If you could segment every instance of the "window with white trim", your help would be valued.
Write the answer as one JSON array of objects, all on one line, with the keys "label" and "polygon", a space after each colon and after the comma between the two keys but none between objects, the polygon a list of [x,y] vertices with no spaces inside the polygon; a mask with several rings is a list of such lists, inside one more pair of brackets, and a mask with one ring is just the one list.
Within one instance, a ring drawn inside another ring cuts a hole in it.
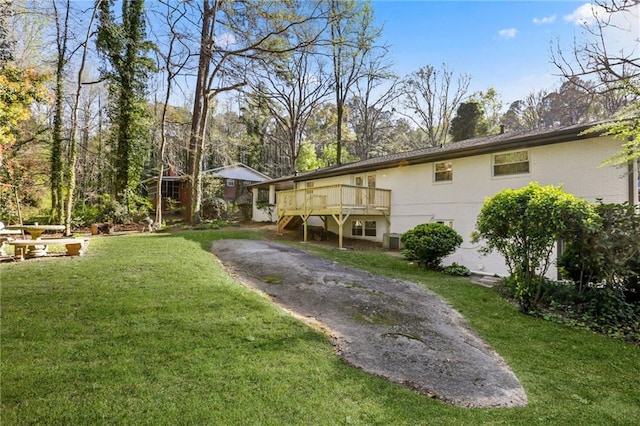
[{"label": "window with white trim", "polygon": [[442,162],[434,164],[434,182],[443,182],[452,181],[453,179],[452,162]]},{"label": "window with white trim", "polygon": [[226,186],[229,187],[233,187],[235,186],[235,182],[234,179],[227,179],[226,182]]},{"label": "window with white trim", "polygon": [[370,221],[352,220],[351,233],[352,236],[364,236],[375,237],[377,230],[377,225],[376,221]]},{"label": "window with white trim", "polygon": [[453,224],[453,220],[448,220],[450,219],[444,220],[445,219],[441,220],[437,220],[434,222],[442,224],[453,229],[454,228]]},{"label": "window with white trim", "polygon": [[180,190],[181,182],[177,181],[168,181],[162,180],[161,194],[163,198],[170,198],[176,200],[180,200]]},{"label": "window with white trim", "polygon": [[267,189],[260,188],[258,189],[257,202],[260,203],[268,203],[269,201],[269,190]]},{"label": "window with white trim", "polygon": [[493,176],[503,176],[517,174],[524,174],[529,173],[530,169],[529,155],[529,151],[524,150],[522,151],[517,151],[493,155]]},{"label": "window with white trim", "polygon": [[374,237],[376,236],[377,226],[376,221],[364,221],[364,234],[365,236]]}]

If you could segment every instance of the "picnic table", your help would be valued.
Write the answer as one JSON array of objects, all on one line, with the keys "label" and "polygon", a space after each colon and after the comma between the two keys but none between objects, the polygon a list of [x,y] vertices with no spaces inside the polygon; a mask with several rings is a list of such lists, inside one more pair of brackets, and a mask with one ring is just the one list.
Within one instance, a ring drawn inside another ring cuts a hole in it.
[{"label": "picnic table", "polygon": [[[47,245],[58,243],[58,240],[48,240],[40,238],[45,231],[65,231],[65,225],[41,225],[36,222],[35,224],[11,225],[6,226],[5,229],[12,230],[25,231],[31,236],[31,240],[13,240],[8,243],[16,247],[21,246],[26,248],[26,257],[37,257],[46,256],[47,252]],[[37,241],[41,241],[38,245]]]},{"label": "picnic table", "polygon": [[13,225],[9,225],[5,227],[5,229],[12,230],[23,230],[28,233],[29,233],[32,239],[39,239],[44,232],[49,231],[65,231],[65,225],[41,225],[36,222],[33,224]]}]

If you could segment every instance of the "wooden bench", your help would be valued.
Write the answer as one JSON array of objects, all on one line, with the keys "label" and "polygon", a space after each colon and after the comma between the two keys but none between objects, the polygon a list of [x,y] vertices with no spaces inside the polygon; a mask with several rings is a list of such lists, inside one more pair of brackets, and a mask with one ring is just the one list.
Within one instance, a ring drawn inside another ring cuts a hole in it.
[{"label": "wooden bench", "polygon": [[71,238],[46,238],[44,239],[19,239],[8,241],[8,244],[14,246],[14,255],[22,260],[26,257],[37,257],[46,255],[46,251],[49,245],[64,245],[66,248],[66,256],[80,256],[84,254],[89,243],[89,239]]}]

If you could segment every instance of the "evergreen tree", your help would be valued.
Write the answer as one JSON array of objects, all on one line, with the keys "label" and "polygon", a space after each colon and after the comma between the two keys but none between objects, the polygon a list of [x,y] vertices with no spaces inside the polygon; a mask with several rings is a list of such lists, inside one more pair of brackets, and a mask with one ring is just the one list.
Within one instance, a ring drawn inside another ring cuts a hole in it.
[{"label": "evergreen tree", "polygon": [[109,82],[110,104],[108,113],[113,127],[111,135],[112,140],[113,188],[117,200],[128,204],[128,194],[137,188],[145,161],[145,142],[147,135],[148,112],[145,105],[146,82],[148,74],[153,68],[153,62],[145,54],[153,45],[145,39],[144,0],[122,0],[122,22],[116,22],[113,11],[114,0],[99,2],[99,23],[97,42],[98,51],[104,56],[110,65],[110,69],[102,71]]},{"label": "evergreen tree", "polygon": [[452,137],[452,142],[460,141],[480,136],[487,135],[486,124],[483,119],[484,113],[479,103],[474,101],[464,102],[458,107],[456,115],[451,122],[451,126],[449,131]]}]

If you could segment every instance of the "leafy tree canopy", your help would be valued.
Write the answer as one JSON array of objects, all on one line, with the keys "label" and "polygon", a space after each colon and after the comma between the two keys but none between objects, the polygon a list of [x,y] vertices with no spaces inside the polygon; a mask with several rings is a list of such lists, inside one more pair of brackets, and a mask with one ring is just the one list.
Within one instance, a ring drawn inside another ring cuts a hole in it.
[{"label": "leafy tree canopy", "polygon": [[463,102],[458,108],[456,115],[452,120],[449,132],[452,138],[452,142],[460,141],[480,136],[483,136],[487,134],[487,129],[485,121],[483,119],[484,113],[480,104],[474,101]]}]

